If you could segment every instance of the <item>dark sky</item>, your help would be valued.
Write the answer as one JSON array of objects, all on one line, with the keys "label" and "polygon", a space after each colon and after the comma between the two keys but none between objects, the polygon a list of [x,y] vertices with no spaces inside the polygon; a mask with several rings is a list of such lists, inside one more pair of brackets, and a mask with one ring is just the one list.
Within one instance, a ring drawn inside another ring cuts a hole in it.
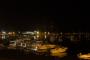
[{"label": "dark sky", "polygon": [[79,7],[75,8],[77,7],[73,8],[72,0],[71,2],[70,0],[65,2],[64,1],[58,2],[52,1],[48,2],[50,1],[41,1],[44,3],[40,3],[40,1],[31,1],[33,2],[25,1],[18,1],[15,0],[11,1],[7,1],[3,3],[5,4],[2,4],[2,6],[0,10],[0,25],[1,29],[12,30],[16,29],[17,30],[32,30],[36,29],[47,30],[51,30],[49,29],[56,31],[74,31],[74,30],[78,31],[83,29],[84,27],[87,30],[88,27],[85,27],[89,25],[85,23],[81,20],[83,19],[80,15],[80,9]]}]

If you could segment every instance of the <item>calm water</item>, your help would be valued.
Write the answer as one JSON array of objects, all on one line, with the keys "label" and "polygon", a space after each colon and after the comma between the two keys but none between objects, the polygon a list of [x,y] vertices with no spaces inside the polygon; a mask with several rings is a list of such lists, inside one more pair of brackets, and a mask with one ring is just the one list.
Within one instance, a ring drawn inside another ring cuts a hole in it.
[{"label": "calm water", "polygon": [[66,56],[62,58],[53,56],[53,57],[48,54],[49,55],[37,55],[33,53],[30,53],[26,54],[25,52],[17,50],[0,50],[0,60],[81,60],[77,58],[77,56],[71,54],[67,54]]},{"label": "calm water", "polygon": [[[47,52],[46,54],[36,54],[36,52],[32,51],[26,53],[24,50],[11,50],[11,49],[2,49],[0,48],[0,60],[82,60],[82,59],[80,59],[77,57],[77,54],[79,54],[81,52],[82,53],[83,52],[83,53],[89,53],[90,50],[88,49],[80,47],[79,45],[77,46],[76,45],[70,46],[68,47],[68,50],[65,52],[66,53],[66,55],[62,54],[60,52],[61,56],[59,57],[58,56],[51,56],[49,52]],[[63,57],[60,57],[63,56]],[[79,47],[78,46],[79,46]],[[87,48],[88,48],[88,47]]]}]

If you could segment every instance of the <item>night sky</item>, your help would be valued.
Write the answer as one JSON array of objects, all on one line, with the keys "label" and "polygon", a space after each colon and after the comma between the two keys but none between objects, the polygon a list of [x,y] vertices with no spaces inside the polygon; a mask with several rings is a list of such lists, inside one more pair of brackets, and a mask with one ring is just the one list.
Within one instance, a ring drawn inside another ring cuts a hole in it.
[{"label": "night sky", "polygon": [[[53,1],[51,2],[43,1],[43,3],[41,3],[38,1],[39,2],[35,1],[36,2],[32,1],[34,2],[22,1],[18,1],[12,0],[14,1],[8,1],[4,2],[4,4],[2,4],[2,6],[0,10],[0,29],[11,30],[33,30],[38,29],[44,31],[50,31],[48,30],[53,31],[81,31],[85,30],[88,31],[88,24],[86,24],[87,22],[81,20],[86,18],[84,17],[86,16],[80,16],[80,10],[79,6],[78,8],[73,8],[73,6],[72,1],[68,1],[68,3],[63,1],[62,2],[64,3],[59,2],[61,3],[57,2],[57,4]],[[5,4],[5,6],[3,5]]]}]

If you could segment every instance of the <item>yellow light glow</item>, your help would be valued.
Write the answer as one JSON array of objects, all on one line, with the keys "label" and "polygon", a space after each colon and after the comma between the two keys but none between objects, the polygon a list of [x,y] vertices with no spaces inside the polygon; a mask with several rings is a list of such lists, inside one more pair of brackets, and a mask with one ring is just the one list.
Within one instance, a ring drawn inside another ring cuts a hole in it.
[{"label": "yellow light glow", "polygon": [[37,31],[37,34],[39,34],[39,31]]},{"label": "yellow light glow", "polygon": [[68,49],[66,48],[54,48],[56,49],[52,49],[51,52],[54,53],[61,53],[66,51]]},{"label": "yellow light glow", "polygon": [[50,33],[51,32],[48,32],[48,36]]},{"label": "yellow light glow", "polygon": [[45,36],[45,40],[47,38],[46,34]]},{"label": "yellow light glow", "polygon": [[12,33],[15,34],[15,32]]},{"label": "yellow light glow", "polygon": [[37,38],[39,38],[39,35],[37,35]]},{"label": "yellow light glow", "polygon": [[11,32],[7,33],[10,35],[13,33]]},{"label": "yellow light glow", "polygon": [[49,52],[51,52],[51,56],[63,57],[67,55],[66,51],[67,49],[67,48],[57,48],[53,49]]},{"label": "yellow light glow", "polygon": [[2,34],[6,34],[5,30],[4,32],[3,30]]},{"label": "yellow light glow", "polygon": [[78,53],[78,57],[81,59],[90,59],[90,53],[86,54],[84,54],[80,53],[79,55]]}]

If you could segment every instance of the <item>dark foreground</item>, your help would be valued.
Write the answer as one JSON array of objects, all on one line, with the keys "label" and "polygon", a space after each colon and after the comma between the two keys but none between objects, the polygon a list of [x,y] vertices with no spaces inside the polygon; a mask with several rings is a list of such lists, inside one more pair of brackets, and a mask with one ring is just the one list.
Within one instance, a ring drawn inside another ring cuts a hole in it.
[{"label": "dark foreground", "polygon": [[16,50],[0,50],[0,60],[79,60],[77,57],[77,56],[72,55],[68,54],[68,55],[62,58],[57,57],[53,57],[49,55],[48,56],[42,55],[38,55],[31,53],[27,54],[22,51]]}]

